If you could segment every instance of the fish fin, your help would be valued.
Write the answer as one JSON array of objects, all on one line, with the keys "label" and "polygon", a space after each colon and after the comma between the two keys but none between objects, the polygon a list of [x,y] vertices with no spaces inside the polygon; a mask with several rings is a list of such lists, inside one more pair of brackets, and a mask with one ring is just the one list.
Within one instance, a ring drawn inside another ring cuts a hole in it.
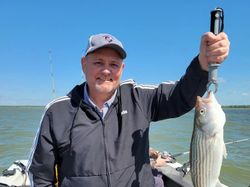
[{"label": "fish fin", "polygon": [[218,180],[217,185],[216,183],[216,187],[229,187],[223,184]]},{"label": "fish fin", "polygon": [[224,147],[223,150],[224,148],[223,154],[224,158],[227,158],[227,154],[226,145],[224,143]]}]

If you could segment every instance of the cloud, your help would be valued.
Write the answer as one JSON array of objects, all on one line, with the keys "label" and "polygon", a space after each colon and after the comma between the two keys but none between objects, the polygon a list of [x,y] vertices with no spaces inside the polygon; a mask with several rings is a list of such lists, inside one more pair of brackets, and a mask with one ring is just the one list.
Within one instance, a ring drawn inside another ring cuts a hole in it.
[{"label": "cloud", "polygon": [[241,93],[242,96],[249,96],[250,94],[246,92]]}]

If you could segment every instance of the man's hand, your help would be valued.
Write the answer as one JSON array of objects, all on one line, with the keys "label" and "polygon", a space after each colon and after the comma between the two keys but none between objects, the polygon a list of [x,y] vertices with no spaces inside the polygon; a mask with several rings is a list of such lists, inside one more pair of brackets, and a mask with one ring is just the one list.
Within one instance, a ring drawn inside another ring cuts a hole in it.
[{"label": "man's hand", "polygon": [[230,43],[230,42],[227,36],[224,32],[222,32],[217,35],[215,35],[211,32],[208,32],[204,34],[201,39],[200,49],[200,53],[198,57],[199,59],[200,65],[203,70],[208,71],[208,67],[210,62],[218,63],[222,63],[227,57],[229,53]]}]

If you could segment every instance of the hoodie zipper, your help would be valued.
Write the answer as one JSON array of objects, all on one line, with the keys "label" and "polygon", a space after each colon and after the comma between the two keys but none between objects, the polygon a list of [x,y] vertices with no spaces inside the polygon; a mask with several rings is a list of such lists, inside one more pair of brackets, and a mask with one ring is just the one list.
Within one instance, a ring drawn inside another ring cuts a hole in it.
[{"label": "hoodie zipper", "polygon": [[[112,187],[111,177],[110,168],[110,163],[108,157],[108,147],[106,141],[105,130],[105,126],[104,119],[112,113],[112,109],[113,110],[115,106],[116,105],[112,104],[111,105],[103,119],[101,115],[96,111],[98,115],[100,118],[101,122],[103,126],[103,137],[104,147],[105,159],[106,169],[107,177],[107,181],[108,187]],[[121,103],[120,99],[119,101],[118,99],[118,106]],[[118,107],[119,108],[118,111],[118,117],[119,115],[120,108]],[[120,123],[120,119],[119,118],[118,123]],[[119,96],[118,97],[119,99]]]},{"label": "hoodie zipper", "polygon": [[103,139],[104,145],[105,161],[106,167],[107,179],[108,187],[112,187],[111,182],[110,168],[108,156],[108,150],[106,141],[105,130],[105,124],[103,120],[102,119],[103,131]]}]

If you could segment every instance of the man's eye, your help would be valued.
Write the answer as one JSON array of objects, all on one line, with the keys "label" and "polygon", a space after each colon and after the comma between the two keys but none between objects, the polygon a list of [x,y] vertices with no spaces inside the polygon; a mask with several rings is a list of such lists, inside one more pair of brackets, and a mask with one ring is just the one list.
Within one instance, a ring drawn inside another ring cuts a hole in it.
[{"label": "man's eye", "polygon": [[103,63],[99,61],[95,61],[94,64],[97,65],[101,65]]},{"label": "man's eye", "polygon": [[118,64],[114,63],[110,65],[112,66],[110,67],[117,68],[120,66]]}]

